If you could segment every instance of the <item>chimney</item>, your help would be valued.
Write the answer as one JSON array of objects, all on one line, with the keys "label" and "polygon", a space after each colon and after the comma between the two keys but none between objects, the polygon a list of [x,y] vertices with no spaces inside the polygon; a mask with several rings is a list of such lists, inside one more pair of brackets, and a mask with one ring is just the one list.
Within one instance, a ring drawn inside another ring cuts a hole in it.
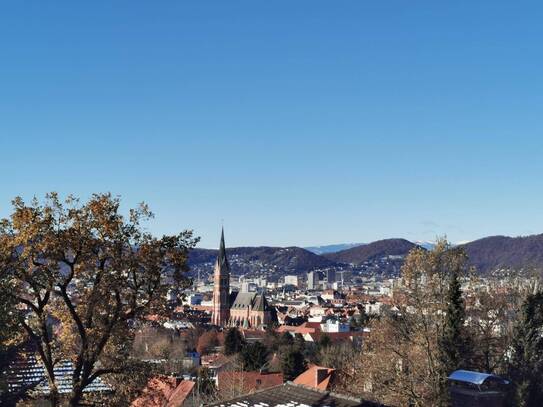
[{"label": "chimney", "polygon": [[317,369],[316,367],[316,379],[315,386],[319,385],[328,375],[328,369],[326,368],[322,368],[318,367]]}]

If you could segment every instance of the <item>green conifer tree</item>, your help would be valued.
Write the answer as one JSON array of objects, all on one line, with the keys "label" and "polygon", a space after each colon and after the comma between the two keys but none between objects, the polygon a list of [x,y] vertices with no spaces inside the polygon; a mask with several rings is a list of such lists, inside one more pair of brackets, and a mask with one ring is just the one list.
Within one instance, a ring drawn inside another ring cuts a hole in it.
[{"label": "green conifer tree", "polygon": [[447,295],[447,304],[442,336],[440,340],[440,355],[441,361],[444,371],[447,375],[453,371],[466,366],[467,354],[467,350],[465,345],[466,339],[464,333],[465,310],[461,287],[457,273],[453,272],[451,275]]},{"label": "green conifer tree", "polygon": [[538,292],[527,297],[522,306],[521,314],[515,329],[514,341],[512,347],[512,354],[510,364],[509,373],[514,385],[514,405],[521,407],[543,406],[543,292]]},{"label": "green conifer tree", "polygon": [[331,346],[332,345],[332,341],[330,337],[330,336],[325,333],[325,334],[322,335],[318,341],[317,346],[318,349],[320,350],[325,349]]},{"label": "green conifer tree", "polygon": [[286,351],[281,354],[281,370],[284,376],[284,380],[293,380],[302,373],[306,370],[306,365],[304,357],[301,351],[295,348],[296,347],[292,347],[284,350]]},{"label": "green conifer tree", "polygon": [[447,295],[445,317],[442,334],[439,340],[439,355],[441,367],[441,392],[443,405],[448,405],[448,385],[447,378],[452,372],[461,368],[466,368],[467,361],[469,360],[468,351],[466,344],[467,340],[464,329],[465,313],[464,302],[462,298],[462,294],[461,285],[456,271],[451,272]]},{"label": "green conifer tree", "polygon": [[243,370],[248,371],[256,371],[261,369],[266,363],[268,358],[269,352],[267,348],[263,344],[259,342],[256,342],[245,345],[242,350],[240,354],[243,367]]},{"label": "green conifer tree", "polygon": [[288,332],[284,332],[279,339],[279,346],[292,346],[294,343],[294,339],[290,333]]},{"label": "green conifer tree", "polygon": [[306,349],[306,345],[305,340],[301,334],[297,333],[294,338],[294,347],[298,350],[303,353]]},{"label": "green conifer tree", "polygon": [[232,355],[238,353],[242,350],[244,343],[242,336],[238,329],[234,327],[229,329],[226,334],[224,342],[224,353],[227,355]]}]

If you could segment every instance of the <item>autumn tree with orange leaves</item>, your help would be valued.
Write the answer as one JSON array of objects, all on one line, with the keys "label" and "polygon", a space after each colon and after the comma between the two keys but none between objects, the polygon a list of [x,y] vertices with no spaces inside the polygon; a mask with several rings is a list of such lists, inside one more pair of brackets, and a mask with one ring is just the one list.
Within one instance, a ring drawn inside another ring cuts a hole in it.
[{"label": "autumn tree with orange leaves", "polygon": [[131,360],[130,354],[134,328],[143,317],[150,313],[163,313],[167,288],[175,285],[182,289],[190,283],[186,276],[188,251],[198,242],[191,231],[184,231],[176,235],[157,238],[145,231],[142,223],[153,216],[144,203],[124,216],[120,211],[120,200],[109,194],[95,194],[85,203],[73,197],[61,200],[56,193],[51,193],[41,202],[35,199],[30,204],[17,197],[13,202],[13,211],[9,219],[0,222],[0,280],[10,287],[9,300],[15,302],[20,327],[35,346],[45,369],[50,391],[50,402],[54,407],[60,403],[58,388],[53,371],[58,362],[69,360],[73,363],[73,388],[68,398],[69,405],[76,406],[83,402],[88,395],[84,390],[99,377],[106,382],[118,382],[120,376],[130,373]]}]

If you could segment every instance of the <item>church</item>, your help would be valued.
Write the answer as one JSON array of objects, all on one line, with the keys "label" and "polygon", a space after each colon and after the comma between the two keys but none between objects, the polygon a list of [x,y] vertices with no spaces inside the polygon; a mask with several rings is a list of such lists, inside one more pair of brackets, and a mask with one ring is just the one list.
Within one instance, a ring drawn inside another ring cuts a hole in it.
[{"label": "church", "polygon": [[231,326],[236,326],[244,328],[263,328],[274,321],[272,309],[269,305],[263,293],[249,292],[234,292],[230,293],[230,268],[226,253],[224,238],[224,230],[222,230],[219,251],[214,270],[214,281],[212,323],[215,325],[224,327]]}]

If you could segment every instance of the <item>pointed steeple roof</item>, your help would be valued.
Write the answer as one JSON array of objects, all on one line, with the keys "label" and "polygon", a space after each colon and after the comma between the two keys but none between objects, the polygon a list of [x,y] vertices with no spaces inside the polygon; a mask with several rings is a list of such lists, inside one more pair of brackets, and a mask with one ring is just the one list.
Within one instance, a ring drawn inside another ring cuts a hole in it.
[{"label": "pointed steeple roof", "polygon": [[264,293],[259,293],[261,294],[256,295],[254,299],[253,310],[258,311],[267,311],[269,310],[269,306],[266,299]]},{"label": "pointed steeple roof", "polygon": [[226,267],[227,270],[229,270],[229,266],[228,261],[226,255],[225,243],[224,238],[224,228],[222,228],[221,233],[221,237],[218,256],[217,259],[217,264],[222,270],[222,267]]}]

